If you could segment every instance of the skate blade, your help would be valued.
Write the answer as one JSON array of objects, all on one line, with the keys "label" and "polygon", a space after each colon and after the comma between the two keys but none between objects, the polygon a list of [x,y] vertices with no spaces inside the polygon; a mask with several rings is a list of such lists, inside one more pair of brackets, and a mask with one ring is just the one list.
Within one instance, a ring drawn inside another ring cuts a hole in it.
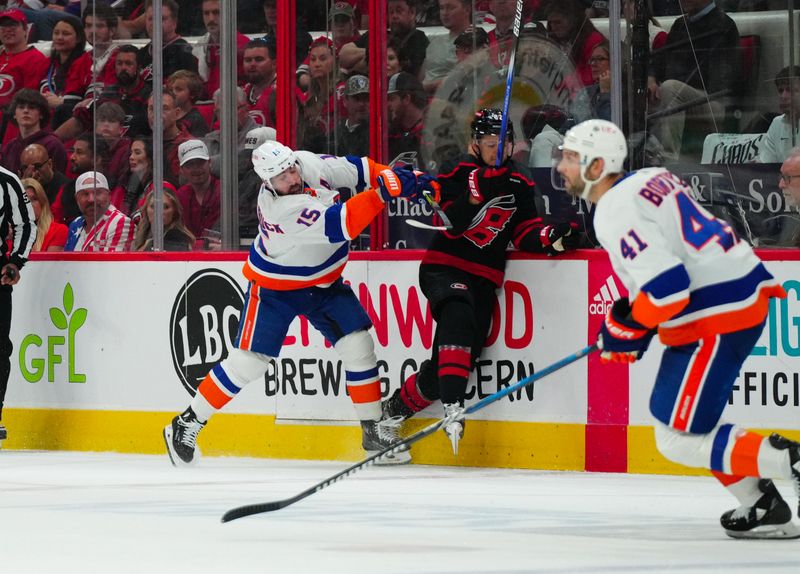
[{"label": "skate blade", "polygon": [[444,431],[450,440],[454,456],[458,456],[458,449],[459,443],[463,435],[463,428],[461,424],[456,422],[445,427]]},{"label": "skate blade", "polygon": [[[407,464],[411,462],[411,456],[409,450],[404,450],[393,454],[385,456],[376,460],[373,464],[376,466],[394,466]],[[370,451],[366,451],[368,457],[376,454],[381,451]]]},{"label": "skate blade", "polygon": [[795,539],[800,538],[800,530],[791,521],[781,525],[763,525],[747,531],[739,531],[725,530],[725,533],[730,537],[738,539]]},{"label": "skate blade", "polygon": [[195,454],[191,462],[187,462],[183,461],[174,450],[172,444],[173,433],[172,432],[172,425],[168,424],[164,429],[163,436],[170,460],[173,466],[178,467],[183,467],[192,466],[196,464],[200,456],[200,452],[199,448],[195,447]]}]

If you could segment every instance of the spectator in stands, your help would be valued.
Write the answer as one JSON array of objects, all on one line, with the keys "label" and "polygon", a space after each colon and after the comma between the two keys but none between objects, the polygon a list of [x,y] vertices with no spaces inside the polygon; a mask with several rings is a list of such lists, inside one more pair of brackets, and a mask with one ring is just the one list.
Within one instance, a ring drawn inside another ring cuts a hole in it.
[{"label": "spectator in stands", "polygon": [[[306,58],[308,54],[310,46],[313,40],[303,19],[298,19],[296,23],[296,37],[295,60],[296,65],[299,66]],[[265,35],[271,37],[274,41],[277,37],[277,0],[262,0],[262,5],[266,22]]]},{"label": "spectator in stands", "polygon": [[[238,125],[237,146],[237,151],[244,149],[245,142],[248,132],[259,126],[250,115],[247,96],[242,88],[236,87],[237,101],[237,121]],[[222,147],[220,129],[208,133],[204,139],[204,141],[209,151],[211,166],[211,172],[216,177],[220,177],[220,155]],[[214,95],[214,103],[217,110],[217,116],[219,116],[219,107],[221,104],[221,95],[219,89]]]},{"label": "spectator in stands", "polygon": [[[2,3],[11,7],[16,6],[26,17],[31,26],[28,40],[33,43],[51,41],[53,34],[54,26],[67,15],[78,17],[79,13],[73,10],[66,11],[70,4],[75,4],[76,0],[55,0],[51,1],[39,0],[14,0]],[[77,2],[77,8],[80,9],[80,2]]]},{"label": "spectator in stands", "polygon": [[105,86],[116,82],[115,61],[117,52],[112,43],[115,38],[117,30],[117,15],[109,5],[102,3],[87,6],[82,18],[82,22],[87,41],[93,48],[80,55],[70,68],[65,91],[67,95],[76,98],[75,104],[93,95],[99,96]]},{"label": "spectator in stands", "polygon": [[[686,13],[673,23],[663,48],[651,55],[648,73],[648,98],[654,106],[653,111],[667,114],[654,122],[653,131],[664,147],[668,159],[677,160],[681,152],[685,121],[690,120],[696,130],[713,120],[714,124],[720,123],[724,116],[725,102],[723,98],[735,95],[738,89],[739,59],[739,34],[735,22],[714,4],[713,0],[683,0],[682,5]],[[683,110],[670,113],[672,109],[684,106],[693,102],[702,102]]]},{"label": "spectator in stands", "polygon": [[[206,34],[194,45],[193,53],[198,62],[198,73],[204,85],[203,94],[195,99],[209,99],[220,86],[220,0],[202,0],[201,11]],[[237,30],[237,77],[242,79],[244,75],[243,62],[243,51],[250,39]],[[192,133],[200,136],[205,135]]]},{"label": "spectator in stands", "polygon": [[397,42],[392,36],[387,40],[386,51],[387,60],[386,73],[387,79],[396,73],[403,71],[400,63]]},{"label": "spectator in stands", "polygon": [[55,25],[53,32],[48,72],[40,83],[40,90],[54,114],[50,125],[54,129],[69,118],[73,107],[80,101],[81,96],[69,94],[67,90],[68,84],[67,80],[77,59],[85,53],[86,39],[82,23],[75,18],[65,17]]},{"label": "spectator in stands", "polygon": [[103,171],[106,175],[112,190],[122,181],[126,181],[128,177],[131,140],[125,136],[124,124],[125,118],[125,112],[118,104],[111,102],[106,102],[99,107],[97,111],[95,133],[97,138],[102,139],[108,147],[107,158]]},{"label": "spectator in stands", "polygon": [[495,20],[495,28],[488,33],[490,49],[490,61],[493,66],[498,69],[506,67],[509,63],[510,55],[514,42],[513,26],[516,12],[516,0],[489,0],[489,9]]},{"label": "spectator in stands", "polygon": [[298,147],[316,153],[332,153],[335,124],[337,117],[345,117],[346,111],[336,96],[337,73],[334,69],[334,61],[332,43],[323,37],[314,41],[309,52],[309,67],[311,79],[309,90],[301,107],[298,122]]},{"label": "spectator in stands", "polygon": [[330,21],[330,26],[335,53],[337,57],[343,45],[348,43],[357,41],[360,36],[357,24],[355,20],[355,10],[353,6],[345,1],[340,0],[333,3],[328,13],[328,17]]},{"label": "spectator in stands", "polygon": [[390,123],[388,137],[389,157],[392,163],[401,155],[408,160],[404,162],[419,167],[420,150],[422,141],[422,136],[424,112],[427,105],[427,99],[423,85],[416,77],[406,72],[400,72],[389,79],[387,91],[387,109]]},{"label": "spectator in stands", "polygon": [[18,129],[18,136],[4,145],[2,151],[2,165],[14,173],[19,172],[20,155],[25,147],[33,143],[39,143],[47,149],[49,155],[52,159],[56,169],[63,171],[66,166],[66,150],[61,142],[47,127],[49,123],[51,111],[44,96],[35,89],[24,88],[16,92],[8,110],[14,124]]},{"label": "spectator in stands", "polygon": [[182,176],[188,182],[178,189],[177,196],[183,208],[184,220],[188,228],[197,239],[196,249],[204,249],[203,239],[208,236],[207,231],[218,229],[220,213],[220,181],[211,174],[209,155],[206,145],[200,140],[189,140],[180,145],[179,154]]},{"label": "spectator in stands", "polygon": [[[795,211],[800,210],[800,147],[794,147],[789,150],[781,166],[780,171],[779,186],[786,200],[788,206]],[[794,246],[800,247],[800,243]]]},{"label": "spectator in stands", "polygon": [[585,5],[579,0],[549,0],[543,8],[547,18],[547,29],[548,37],[560,47],[565,53],[569,55],[575,68],[575,77],[568,80],[568,86],[573,92],[593,83],[589,59],[594,48],[606,38],[595,28],[591,20],[587,17]]},{"label": "spectator in stands", "polygon": [[137,138],[132,141],[129,159],[129,172],[127,180],[115,188],[112,193],[111,202],[124,213],[129,216],[135,212],[141,207],[148,188],[152,185],[153,177],[152,167],[153,163],[153,152],[150,138]]},{"label": "spectator in stands", "polygon": [[275,66],[276,48],[274,40],[270,38],[261,38],[250,41],[244,49],[244,65],[245,77],[247,82],[244,88],[247,99],[250,115],[257,124],[263,126],[275,127],[276,121],[275,111],[276,99],[276,77]]},{"label": "spectator in stands", "polygon": [[[650,12],[650,6],[648,1],[641,5],[648,11],[647,20],[648,18],[648,33],[650,41],[650,47],[651,51],[660,49],[666,42],[668,34],[661,26],[654,16]],[[631,40],[630,36],[634,22],[636,1],[634,0],[623,0],[623,14],[628,25],[627,28],[628,32],[624,41],[624,46],[623,53],[627,55],[631,46]]]},{"label": "spectator in stands", "polygon": [[239,210],[239,230],[240,238],[254,239],[257,235],[259,223],[258,218],[257,203],[258,195],[263,183],[263,179],[253,170],[252,151],[268,140],[274,141],[276,137],[275,129],[268,127],[258,127],[247,133],[244,149],[239,154],[238,174],[239,194],[238,206]]},{"label": "spectator in stands", "polygon": [[[45,76],[49,65],[48,58],[35,48],[27,44],[27,19],[21,11],[16,9],[11,9],[0,12],[0,40],[4,46],[0,60],[0,107],[5,108],[17,92],[23,88],[38,90],[40,83]],[[5,140],[0,133],[0,139]]]},{"label": "spectator in stands", "polygon": [[68,227],[54,219],[47,196],[40,182],[32,178],[25,178],[21,181],[32,207],[37,227],[37,236],[32,251],[63,251],[68,235]]},{"label": "spectator in stands", "polygon": [[70,166],[72,174],[76,176],[89,171],[106,171],[106,167],[109,161],[109,147],[105,140],[91,132],[85,132],[75,137],[70,157]]},{"label": "spectator in stands", "polygon": [[435,93],[439,86],[454,67],[456,60],[454,40],[471,25],[472,13],[472,0],[439,0],[439,13],[443,26],[448,30],[447,34],[437,35],[432,38],[426,52],[424,86],[429,95]]},{"label": "spectator in stands", "polygon": [[610,66],[610,50],[608,42],[603,41],[593,49],[589,61],[593,83],[585,88],[580,96],[575,99],[574,104],[580,102],[586,109],[579,110],[572,109],[573,115],[580,121],[591,118],[611,120],[611,113],[610,90],[611,85]]},{"label": "spectator in stands", "polygon": [[150,133],[150,128],[147,117],[147,101],[151,92],[151,86],[140,77],[137,59],[138,50],[135,46],[126,44],[118,47],[115,62],[116,82],[105,87],[97,101],[92,96],[78,104],[73,111],[73,117],[62,124],[54,133],[62,141],[69,141],[81,132],[94,129],[94,114],[95,106],[109,101],[119,104],[126,113],[126,135],[131,138]]},{"label": "spectator in stands", "polygon": [[107,180],[101,172],[90,171],[78,176],[75,185],[75,198],[82,214],[69,225],[69,235],[64,251],[101,252],[127,251],[133,239],[133,225],[130,219],[110,203],[110,192]]},{"label": "spectator in stands", "polygon": [[24,178],[32,178],[37,180],[42,186],[47,196],[49,206],[53,205],[63,186],[72,181],[63,173],[55,168],[46,148],[39,144],[30,144],[21,152],[20,159],[19,177]]},{"label": "spectator in stands", "polygon": [[[161,95],[161,114],[163,126],[163,134],[164,178],[175,186],[179,185],[179,177],[180,171],[178,153],[179,145],[193,138],[190,133],[177,122],[177,109],[174,96],[168,91],[163,91]],[[152,94],[148,101],[147,111],[149,123],[152,131],[156,104],[155,101],[156,95]]]},{"label": "spectator in stands", "polygon": [[778,93],[779,109],[781,114],[773,119],[761,144],[757,161],[761,163],[778,163],[784,161],[793,147],[800,144],[800,65],[782,68],[775,77],[775,83]]},{"label": "spectator in stands", "polygon": [[531,143],[527,166],[538,168],[551,167],[554,149],[563,143],[563,136],[568,118],[564,110],[557,106],[549,104],[528,108],[523,116],[522,125],[524,137]]},{"label": "spectator in stands", "polygon": [[369,156],[369,81],[366,76],[354,75],[347,80],[344,91],[344,104],[347,110],[347,116],[339,121],[337,128],[335,155],[342,156],[348,155],[361,156]]},{"label": "spectator in stands", "polygon": [[[388,0],[387,7],[387,16],[389,27],[388,43],[394,47],[400,63],[400,71],[405,71],[420,77],[429,41],[425,33],[416,27],[417,5],[417,0]],[[357,72],[364,75],[368,72],[368,60],[367,56],[368,38],[368,33],[364,33],[356,42],[346,44],[339,52],[339,66],[350,73]]]},{"label": "spectator in stands", "polygon": [[204,87],[200,76],[196,73],[184,70],[178,70],[167,79],[166,86],[175,98],[177,113],[177,122],[194,137],[204,137],[210,129],[203,116],[194,104],[203,96]]},{"label": "spectator in stands", "polygon": [[[180,202],[166,181],[163,190],[163,218],[164,236],[163,247],[165,251],[191,251],[197,240],[183,222],[183,210]],[[133,251],[153,251],[153,234],[152,223],[155,215],[154,200],[154,194],[151,190],[147,195],[142,212],[142,216],[136,228],[133,246]]]},{"label": "spectator in stands", "polygon": [[[164,82],[173,73],[178,70],[198,71],[198,60],[192,53],[192,48],[186,40],[177,34],[177,24],[179,7],[175,0],[162,0],[162,46],[159,51],[163,62],[163,76]],[[138,51],[138,61],[140,74],[145,81],[152,83],[152,41]],[[153,9],[151,0],[147,0],[145,19],[147,36],[152,39],[153,21]]]}]

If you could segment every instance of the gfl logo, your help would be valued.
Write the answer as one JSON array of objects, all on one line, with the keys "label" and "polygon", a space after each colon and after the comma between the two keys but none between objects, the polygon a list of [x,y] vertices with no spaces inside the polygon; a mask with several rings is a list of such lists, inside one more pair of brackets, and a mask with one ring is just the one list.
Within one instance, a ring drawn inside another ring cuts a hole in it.
[{"label": "gfl logo", "polygon": [[620,299],[620,293],[613,277],[609,275],[604,283],[593,298],[593,302],[589,304],[589,313],[592,315],[599,315],[606,316],[611,308],[615,300]]}]

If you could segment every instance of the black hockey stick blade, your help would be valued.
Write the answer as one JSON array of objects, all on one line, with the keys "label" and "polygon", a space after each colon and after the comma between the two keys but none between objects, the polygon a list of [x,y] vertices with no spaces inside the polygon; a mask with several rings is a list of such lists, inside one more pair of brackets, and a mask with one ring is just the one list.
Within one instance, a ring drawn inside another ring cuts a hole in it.
[{"label": "black hockey stick blade", "polygon": [[351,475],[372,465],[382,457],[405,450],[413,444],[434,433],[447,423],[466,414],[471,414],[525,386],[529,385],[542,378],[573,363],[599,349],[598,343],[594,343],[507,387],[493,394],[488,396],[468,407],[459,409],[446,418],[433,423],[379,452],[353,465],[292,497],[276,501],[247,505],[228,510],[220,520],[224,523],[251,515],[275,511],[289,506]]},{"label": "black hockey stick blade", "polygon": [[275,511],[291,505],[361,470],[373,465],[377,460],[387,455],[397,453],[407,449],[411,445],[437,431],[444,423],[446,419],[442,419],[401,440],[393,445],[353,465],[292,497],[276,501],[247,505],[228,510],[220,521],[224,523],[251,515]]}]

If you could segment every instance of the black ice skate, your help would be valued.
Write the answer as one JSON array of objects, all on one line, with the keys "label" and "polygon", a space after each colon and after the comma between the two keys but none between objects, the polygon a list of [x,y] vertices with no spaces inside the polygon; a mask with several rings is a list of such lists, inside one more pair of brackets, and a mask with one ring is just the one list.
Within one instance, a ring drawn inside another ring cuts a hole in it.
[{"label": "black ice skate", "polygon": [[0,425],[0,442],[7,439],[7,431],[5,426],[1,424]]},{"label": "black ice skate", "polygon": [[[369,457],[382,450],[386,449],[399,440],[398,432],[403,420],[399,417],[392,417],[374,421],[370,420],[366,421],[361,421],[362,431],[362,446]],[[403,451],[387,454],[375,461],[374,465],[396,465],[409,463],[411,459],[407,447],[403,447]]]},{"label": "black ice skate", "polygon": [[459,441],[463,438],[465,426],[465,420],[462,412],[463,406],[456,403],[443,404],[445,422],[443,426],[443,430],[450,440],[454,455],[458,455],[458,447]]},{"label": "black ice skate", "polygon": [[792,474],[792,481],[795,492],[798,498],[798,517],[800,517],[800,443],[791,440],[778,434],[772,434],[769,438],[770,445],[779,450],[783,450],[788,449]]},{"label": "black ice skate", "polygon": [[382,407],[383,419],[388,419],[400,417],[401,422],[406,420],[414,415],[416,413],[409,408],[401,398],[401,389],[396,389],[389,399],[383,402]]},{"label": "black ice skate", "polygon": [[790,508],[780,495],[772,481],[768,479],[761,479],[758,484],[759,488],[764,494],[754,505],[749,507],[744,506],[725,512],[719,520],[727,535],[734,538],[751,539],[789,539],[800,538],[800,531],[792,522],[792,513]]},{"label": "black ice skate", "polygon": [[200,450],[196,446],[197,435],[206,424],[198,421],[190,406],[186,411],[174,418],[171,423],[164,428],[163,435],[172,464],[176,466],[184,466],[196,463],[200,456]]}]

